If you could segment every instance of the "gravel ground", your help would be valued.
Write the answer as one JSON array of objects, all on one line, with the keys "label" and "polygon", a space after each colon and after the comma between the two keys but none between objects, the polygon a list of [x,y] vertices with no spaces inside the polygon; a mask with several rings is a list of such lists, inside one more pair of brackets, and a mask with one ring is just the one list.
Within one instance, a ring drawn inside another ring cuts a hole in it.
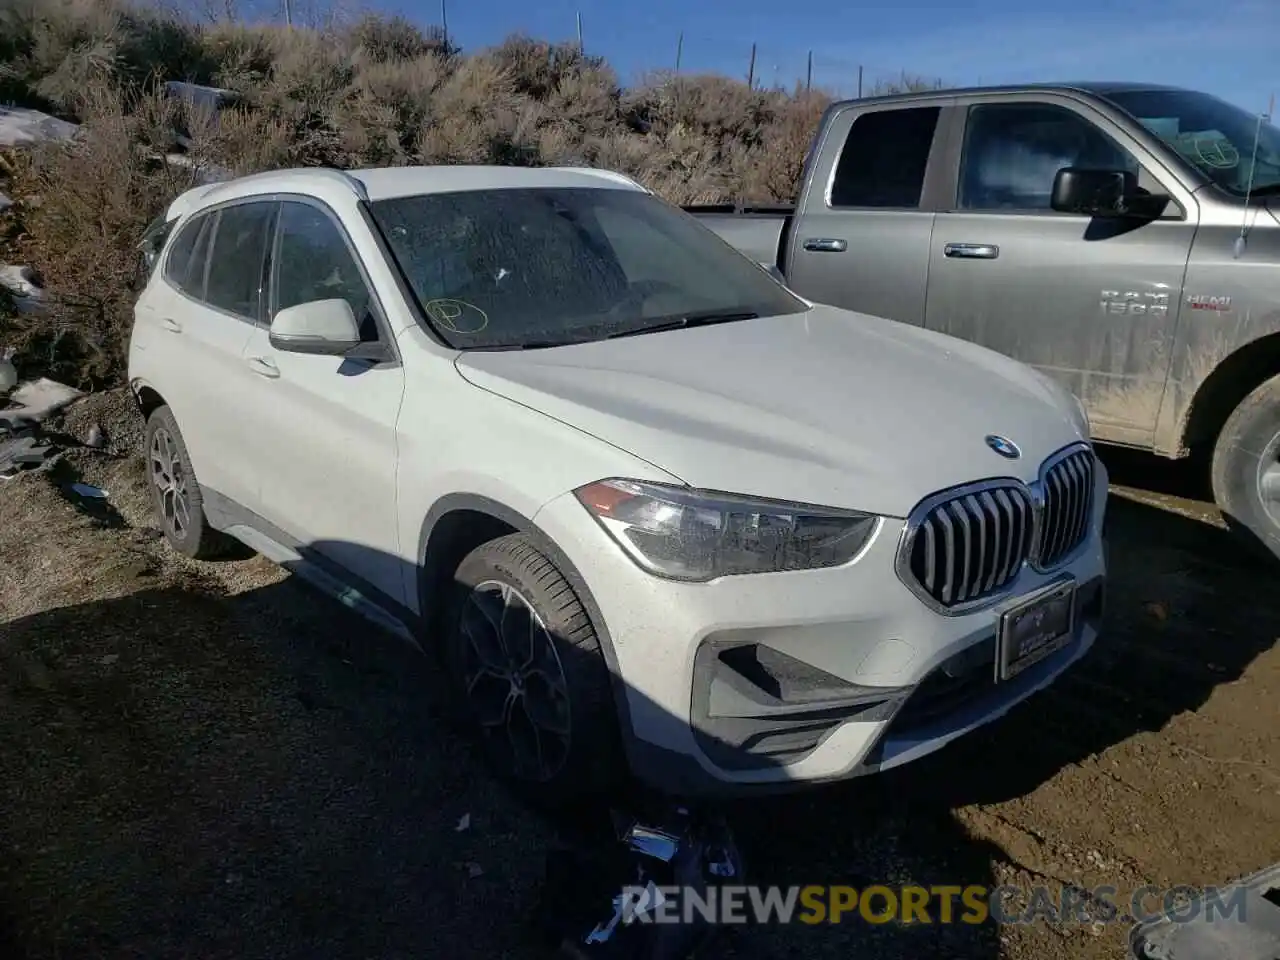
[{"label": "gravel ground", "polygon": [[[524,933],[553,829],[497,788],[435,711],[423,660],[259,558],[215,564],[190,564],[166,550],[150,523],[135,447],[139,431],[119,394],[90,397],[73,409],[59,429],[81,439],[95,420],[109,424],[109,452],[72,451],[52,476],[20,476],[0,490],[0,875],[0,956],[8,958],[268,958],[533,957]],[[755,801],[730,811],[757,883],[1112,884],[1126,892],[1144,884],[1219,884],[1280,860],[1280,748],[1274,735],[1280,686],[1280,600],[1273,573],[1239,557],[1212,510],[1193,499],[1199,478],[1141,458],[1109,454],[1115,487],[1108,522],[1112,575],[1107,635],[1061,682],[1001,720],[906,770],[799,796]],[[992,925],[775,926],[738,931],[725,946],[733,957],[1036,957],[1123,957],[1127,925]],[[60,493],[57,483],[75,475],[108,490],[111,509],[90,514]]]}]

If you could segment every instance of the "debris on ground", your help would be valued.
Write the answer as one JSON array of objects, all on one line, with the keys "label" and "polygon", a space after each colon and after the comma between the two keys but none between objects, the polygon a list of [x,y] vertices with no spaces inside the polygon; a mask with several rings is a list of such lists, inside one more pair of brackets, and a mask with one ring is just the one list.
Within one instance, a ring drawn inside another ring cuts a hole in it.
[{"label": "debris on ground", "polygon": [[22,426],[11,428],[0,420],[0,479],[7,480],[25,470],[42,467],[50,463],[58,451],[51,443],[44,441],[35,426]]},{"label": "debris on ground", "polygon": [[[0,410],[0,479],[8,480],[22,471],[33,469],[46,469],[51,466],[61,452],[58,446],[42,429],[43,422],[84,395],[78,390],[47,378],[23,383],[10,393],[10,406]],[[0,366],[0,392],[3,391],[7,371]],[[7,352],[3,363],[11,366]]]},{"label": "debris on ground", "polygon": [[679,922],[651,923],[666,902],[661,888],[677,887],[712,904],[711,887],[720,882],[743,883],[741,858],[727,823],[716,814],[675,806],[651,819],[613,812],[617,842],[602,849],[560,849],[548,853],[542,899],[534,921],[544,945],[556,948],[560,958],[626,957],[638,960],[679,960],[704,949],[713,941],[716,928],[703,917],[689,918],[676,911]]},{"label": "debris on ground", "polygon": [[1134,960],[1269,960],[1280,955],[1280,863],[1256,873],[1230,886],[1217,887],[1182,904],[1170,904],[1163,915],[1134,927],[1130,938],[1130,949]]},{"label": "debris on ground", "polygon": [[68,485],[68,490],[72,493],[78,496],[89,499],[105,499],[109,496],[108,492],[98,487],[88,484],[76,482]]}]

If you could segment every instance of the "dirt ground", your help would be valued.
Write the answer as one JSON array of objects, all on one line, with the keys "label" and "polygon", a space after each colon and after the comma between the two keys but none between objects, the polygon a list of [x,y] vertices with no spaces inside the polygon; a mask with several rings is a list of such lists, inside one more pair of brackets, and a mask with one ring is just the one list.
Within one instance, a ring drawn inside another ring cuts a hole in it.
[{"label": "dirt ground", "polygon": [[[7,958],[305,958],[532,957],[524,932],[553,829],[498,789],[434,709],[424,660],[259,558],[201,566],[168,553],[149,521],[139,462],[128,457],[139,433],[118,396],[92,397],[71,412],[63,429],[80,438],[94,419],[109,422],[113,453],[75,451],[52,477],[23,476],[0,486],[0,955]],[[1280,668],[1278,575],[1239,555],[1211,508],[1186,497],[1200,490],[1194,469],[1107,452],[1115,482],[1108,520],[1111,579],[1107,635],[1065,678],[997,723],[902,771],[805,794],[740,804],[730,811],[757,884],[1114,884],[1124,896],[1141,885],[1220,884],[1280,860]],[[732,957],[1121,958],[1129,924],[1039,924],[790,926],[738,929],[724,947]],[[75,474],[109,491],[107,511],[71,503],[55,483]]]}]

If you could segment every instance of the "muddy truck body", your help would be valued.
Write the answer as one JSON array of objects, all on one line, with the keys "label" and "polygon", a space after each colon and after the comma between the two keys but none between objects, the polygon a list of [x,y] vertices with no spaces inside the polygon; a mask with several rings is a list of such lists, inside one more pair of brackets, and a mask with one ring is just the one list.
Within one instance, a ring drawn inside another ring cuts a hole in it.
[{"label": "muddy truck body", "polygon": [[1246,541],[1280,555],[1280,133],[1262,117],[1201,92],[1153,85],[1066,84],[924,92],[835,103],[826,111],[809,153],[795,206],[684,208],[806,298],[924,327],[982,344],[1039,368],[1067,385],[1086,405],[1094,439],[1178,459],[1202,450],[1211,457],[1215,500]]}]

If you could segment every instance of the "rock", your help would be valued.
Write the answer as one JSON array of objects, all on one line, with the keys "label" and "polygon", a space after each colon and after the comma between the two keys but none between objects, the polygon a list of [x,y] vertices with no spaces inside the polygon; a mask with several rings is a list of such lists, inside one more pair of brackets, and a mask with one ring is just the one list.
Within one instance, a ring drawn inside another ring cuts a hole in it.
[{"label": "rock", "polygon": [[0,106],[0,148],[33,144],[57,140],[70,140],[79,130],[78,126],[33,109]]},{"label": "rock", "polygon": [[4,211],[13,205],[13,201],[8,196],[2,192],[0,192],[0,212]]}]

